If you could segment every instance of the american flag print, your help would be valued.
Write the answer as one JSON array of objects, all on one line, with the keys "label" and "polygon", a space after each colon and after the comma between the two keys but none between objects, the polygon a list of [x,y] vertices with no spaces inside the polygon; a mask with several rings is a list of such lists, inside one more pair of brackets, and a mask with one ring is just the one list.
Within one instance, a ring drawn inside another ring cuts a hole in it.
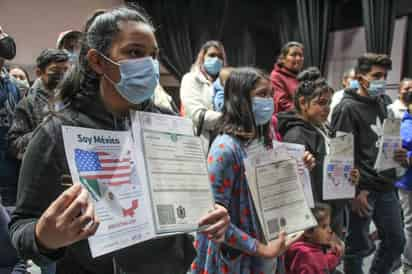
[{"label": "american flag print", "polygon": [[97,152],[80,149],[75,149],[75,162],[80,177],[88,181],[97,181],[97,183],[106,183],[110,186],[118,186],[131,183],[132,161],[130,155],[130,151],[123,157],[104,152],[97,151]]}]

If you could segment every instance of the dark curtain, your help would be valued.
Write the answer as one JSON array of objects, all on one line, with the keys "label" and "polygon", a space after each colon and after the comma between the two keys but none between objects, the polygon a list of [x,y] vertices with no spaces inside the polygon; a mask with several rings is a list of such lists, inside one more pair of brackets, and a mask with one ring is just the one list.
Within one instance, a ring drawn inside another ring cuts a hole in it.
[{"label": "dark curtain", "polygon": [[298,26],[297,5],[296,1],[286,1],[280,5],[273,7],[275,15],[275,21],[272,27],[273,35],[278,37],[281,46],[290,41],[297,41],[301,42],[301,38]]},{"label": "dark curtain", "polygon": [[407,30],[406,39],[405,51],[404,49],[405,55],[403,61],[403,70],[402,77],[412,78],[412,14],[408,16]]},{"label": "dark curtain", "polygon": [[[143,7],[151,17],[156,29],[156,34],[160,48],[160,59],[164,66],[180,80],[190,69],[202,44],[208,40],[220,40],[224,44],[229,66],[257,66],[266,70],[271,70],[282,43],[291,39],[297,39],[297,24],[296,7],[291,11],[278,1],[268,0],[262,0],[258,3],[248,0],[211,0],[207,1],[191,0],[143,0],[139,1],[133,0],[127,0],[128,3],[137,3]],[[287,11],[288,15],[279,20],[280,10]],[[280,38],[278,31],[282,31],[284,38]]]},{"label": "dark curtain", "polygon": [[[143,6],[151,18],[156,29],[156,35],[160,49],[160,60],[165,67],[175,76],[180,80],[184,74],[190,70],[191,66],[195,59],[198,51],[204,41],[211,40],[220,40],[224,21],[226,8],[230,0],[210,2],[186,0],[173,1],[161,0],[149,1],[139,1],[139,5]],[[205,10],[205,4],[209,5]],[[136,1],[128,1],[132,3]]]},{"label": "dark curtain", "polygon": [[391,52],[395,21],[397,0],[362,0],[362,6],[363,18],[365,29],[367,52],[390,54]]},{"label": "dark curtain", "polygon": [[297,6],[297,13],[300,32],[304,46],[305,63],[305,67],[312,66],[317,66],[323,73],[325,64],[329,27],[330,29],[330,22],[331,4],[330,0],[296,0]]}]

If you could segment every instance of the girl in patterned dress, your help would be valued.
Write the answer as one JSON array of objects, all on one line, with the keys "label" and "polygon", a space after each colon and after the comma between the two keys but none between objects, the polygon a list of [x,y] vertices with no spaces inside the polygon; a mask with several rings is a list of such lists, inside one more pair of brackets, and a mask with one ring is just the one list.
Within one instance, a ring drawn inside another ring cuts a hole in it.
[{"label": "girl in patterned dress", "polygon": [[226,82],[225,89],[223,115],[220,121],[219,134],[214,141],[210,149],[208,157],[208,169],[216,203],[222,205],[229,211],[231,222],[224,239],[223,243],[219,244],[210,240],[205,236],[199,233],[195,242],[198,255],[192,265],[192,274],[215,274],[219,273],[242,274],[259,274],[274,273],[276,268],[275,258],[285,251],[289,244],[283,231],[279,238],[269,243],[264,243],[257,216],[248,187],[243,160],[246,156],[247,146],[253,142],[260,142],[267,146],[271,146],[272,138],[270,123],[273,111],[273,91],[270,80],[267,75],[253,68],[238,68],[232,72]]}]

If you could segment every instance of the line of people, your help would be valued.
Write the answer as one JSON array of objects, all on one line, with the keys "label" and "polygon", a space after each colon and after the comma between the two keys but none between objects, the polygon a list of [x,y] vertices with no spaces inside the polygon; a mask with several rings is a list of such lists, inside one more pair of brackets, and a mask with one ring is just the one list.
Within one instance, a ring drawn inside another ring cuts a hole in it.
[{"label": "line of people", "polygon": [[[219,42],[209,41],[203,46],[191,71],[182,78],[181,93],[183,115],[192,119],[200,135],[204,137],[209,148],[209,171],[214,181],[215,199],[228,206],[232,223],[239,226],[246,237],[239,232],[237,242],[248,238],[242,247],[225,244],[230,247],[220,249],[200,238],[198,251],[200,255],[192,266],[194,273],[219,273],[216,262],[223,264],[227,273],[266,273],[264,263],[255,262],[256,246],[253,216],[257,216],[246,202],[248,197],[238,197],[238,192],[242,193],[243,178],[232,171],[232,166],[240,166],[240,175],[243,167],[241,163],[246,151],[238,150],[236,144],[240,141],[244,144],[255,139],[265,139],[265,135],[270,134],[270,138],[304,145],[316,164],[311,170],[311,180],[314,198],[320,205],[314,209],[314,215],[323,210],[325,202],[330,205],[330,231],[345,240],[344,273],[362,273],[363,258],[376,253],[369,273],[388,273],[397,268],[405,243],[402,213],[395,185],[398,179],[405,181],[411,180],[408,172],[403,177],[394,170],[378,173],[374,168],[384,119],[393,116],[393,111],[399,119],[405,117],[402,123],[404,146],[395,152],[395,160],[410,170],[410,156],[407,137],[411,127],[406,128],[409,103],[404,101],[407,79],[401,82],[401,99],[392,104],[389,96],[385,94],[386,77],[393,64],[387,55],[368,53],[358,58],[356,67],[345,73],[343,81],[345,89],[335,93],[315,67],[302,71],[303,64],[303,45],[297,42],[289,42],[282,49],[278,60],[269,78],[264,73],[250,69],[235,69],[226,80],[227,70],[233,70],[224,66],[226,62],[223,46]],[[351,201],[324,201],[322,195],[323,158],[328,154],[328,141],[338,131],[353,133],[355,138],[355,169],[351,171],[352,180],[357,186],[356,197]],[[299,265],[286,252],[286,273],[333,273],[338,263],[327,264],[328,260],[322,265],[306,253],[311,253],[304,245],[293,254],[303,260]],[[377,234],[381,242],[377,249],[369,234],[369,229],[372,219],[377,229]],[[403,272],[408,273],[410,266],[408,242],[402,265]],[[336,254],[343,254],[342,242],[331,243]],[[403,201],[403,213],[407,221],[408,202]],[[269,118],[272,114],[273,131],[268,133]],[[254,95],[255,90],[267,90],[259,96]],[[217,96],[222,90],[219,86],[224,83],[224,95]],[[405,234],[410,235],[410,229],[405,222]],[[215,162],[219,157],[226,160],[220,164]],[[233,79],[239,79],[237,85],[232,87]],[[260,82],[266,82],[266,89],[260,86]],[[302,268],[311,268],[312,272],[305,272]],[[251,98],[239,99],[240,94]],[[224,103],[215,99],[224,97]],[[251,215],[242,216],[244,210]],[[221,256],[220,251],[224,251],[226,258]],[[251,77],[255,82],[247,82]],[[216,164],[221,165],[216,172]],[[225,185],[233,186],[226,190]],[[312,258],[306,261],[301,258]],[[230,91],[235,88],[237,93]]]},{"label": "line of people", "polygon": [[[359,57],[355,68],[344,77],[348,87],[337,94],[315,67],[302,71],[304,46],[297,42],[289,42],[283,48],[271,74],[249,67],[240,68],[228,67],[224,46],[219,41],[208,41],[203,45],[191,70],[182,79],[180,93],[182,105],[181,114],[193,120],[196,134],[202,138],[207,155],[209,176],[216,204],[214,210],[205,216],[199,216],[199,225],[209,225],[207,229],[196,235],[194,240],[188,233],[149,241],[93,259],[88,248],[87,238],[96,232],[99,222],[86,190],[77,185],[65,189],[61,183],[69,174],[63,146],[61,125],[71,125],[97,129],[124,130],[129,128],[127,116],[130,109],[175,115],[168,98],[162,101],[168,106],[158,104],[159,77],[158,47],[153,26],[144,11],[122,7],[98,12],[88,19],[78,44],[60,37],[58,42],[68,49],[45,49],[36,60],[38,78],[30,89],[22,92],[17,86],[17,80],[24,81],[23,73],[15,72],[13,78],[4,70],[0,76],[0,168],[2,205],[13,207],[10,221],[8,212],[0,229],[0,241],[8,242],[4,246],[12,258],[7,267],[25,267],[28,258],[43,267],[45,273],[187,273],[291,273],[335,273],[342,259],[345,273],[361,274],[363,258],[375,252],[370,273],[391,273],[403,252],[403,271],[408,274],[412,261],[410,188],[405,187],[411,179],[411,142],[412,80],[402,81],[400,100],[389,106],[390,99],[385,94],[385,80],[392,63],[386,55],[369,53]],[[319,226],[306,230],[300,238],[288,238],[284,232],[274,241],[265,243],[248,186],[243,160],[250,145],[259,144],[270,149],[273,140],[302,144],[306,149],[304,163],[310,170],[315,206],[312,210]],[[353,200],[324,201],[322,191],[323,160],[328,152],[328,142],[339,131],[354,133],[355,167],[351,172],[351,182],[356,185],[357,193]],[[383,120],[392,116],[401,117],[404,148],[396,151],[395,159],[407,169],[405,176],[395,170],[379,173],[373,167],[377,155]],[[10,36],[0,31],[0,62],[15,57],[15,46]],[[377,249],[369,236],[370,221],[375,223],[381,243]],[[403,215],[395,186],[396,181],[400,191]],[[10,236],[6,235],[8,223]]]}]

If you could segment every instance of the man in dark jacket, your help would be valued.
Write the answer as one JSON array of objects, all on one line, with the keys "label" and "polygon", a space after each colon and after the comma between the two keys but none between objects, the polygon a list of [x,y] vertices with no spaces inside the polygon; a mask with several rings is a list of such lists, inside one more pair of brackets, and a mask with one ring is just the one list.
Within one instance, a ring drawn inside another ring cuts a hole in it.
[{"label": "man in dark jacket", "polygon": [[11,80],[7,72],[3,67],[5,59],[13,59],[16,53],[16,48],[13,38],[4,33],[0,25],[0,273],[10,273],[15,274],[22,273],[26,273],[26,267],[25,262],[19,259],[16,251],[11,244],[7,227],[10,220],[9,213],[5,207],[13,207],[16,202],[18,171],[17,162],[8,156],[8,146],[7,133],[12,121],[15,106],[20,98],[18,88]]},{"label": "man in dark jacket", "polygon": [[[379,143],[383,133],[382,124],[387,115],[385,99],[385,80],[388,72],[391,68],[391,61],[386,55],[372,54],[366,54],[358,59],[356,70],[356,77],[359,83],[359,88],[345,90],[343,99],[334,110],[332,117],[332,127],[336,130],[354,133],[355,166],[360,170],[360,179],[356,196],[352,202],[348,234],[346,241],[347,246],[344,266],[346,273],[356,274],[363,273],[362,268],[363,257],[367,256],[373,251],[368,236],[370,221],[373,220],[377,228],[379,236],[382,241],[376,252],[371,268],[370,273],[390,273],[395,261],[401,256],[405,242],[402,227],[400,204],[394,189],[395,174],[394,169],[379,173],[374,167],[378,152]],[[401,149],[396,151],[395,160],[404,164],[406,163],[406,151]]]},{"label": "man in dark jacket", "polygon": [[22,160],[26,148],[32,136],[34,130],[42,121],[45,116],[49,111],[49,105],[53,104],[52,100],[55,94],[55,89],[63,77],[64,73],[69,69],[69,57],[67,53],[61,50],[51,49],[44,49],[36,60],[37,65],[36,72],[39,77],[35,82],[30,90],[28,95],[20,101],[16,108],[13,123],[9,131],[10,149],[15,159]]},{"label": "man in dark jacket", "polygon": [[16,200],[17,182],[17,177],[18,173],[17,162],[10,157],[8,153],[8,145],[7,134],[12,122],[15,107],[20,99],[18,88],[16,86],[11,80],[6,70],[3,68],[4,60],[14,58],[15,54],[15,49],[14,40],[2,31],[0,27],[0,195],[3,200],[3,205],[8,206],[14,206]]}]

